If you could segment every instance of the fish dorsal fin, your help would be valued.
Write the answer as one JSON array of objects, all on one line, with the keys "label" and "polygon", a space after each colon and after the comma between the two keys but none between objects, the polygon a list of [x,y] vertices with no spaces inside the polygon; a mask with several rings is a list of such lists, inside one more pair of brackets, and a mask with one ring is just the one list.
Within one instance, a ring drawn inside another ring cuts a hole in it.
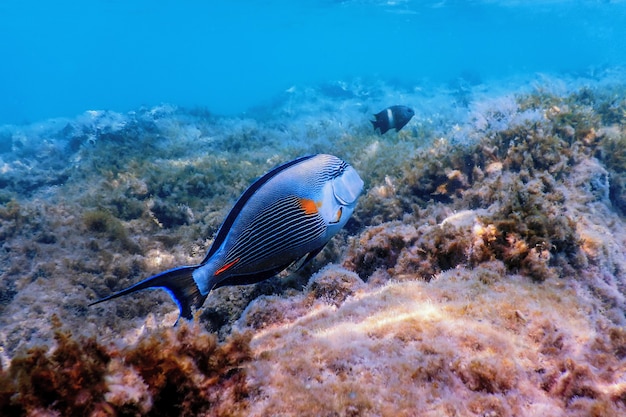
[{"label": "fish dorsal fin", "polygon": [[271,179],[281,172],[293,166],[316,156],[317,155],[308,155],[296,159],[276,167],[268,172],[258,179],[247,189],[243,193],[235,204],[222,224],[213,243],[204,258],[201,264],[206,263],[222,244],[226,238],[235,220],[244,206],[253,195],[265,184]]}]

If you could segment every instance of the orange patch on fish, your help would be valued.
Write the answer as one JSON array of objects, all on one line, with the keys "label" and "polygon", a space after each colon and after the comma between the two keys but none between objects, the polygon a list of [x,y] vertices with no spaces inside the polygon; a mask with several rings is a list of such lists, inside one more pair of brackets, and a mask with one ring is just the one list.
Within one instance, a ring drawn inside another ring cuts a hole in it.
[{"label": "orange patch on fish", "polygon": [[300,203],[301,207],[305,213],[305,214],[310,215],[315,214],[318,212],[318,208],[322,206],[322,201],[316,202],[310,199],[300,199]]},{"label": "orange patch on fish", "polygon": [[216,276],[224,272],[236,264],[240,259],[241,258],[238,258],[226,264],[217,270],[214,274],[214,276]]},{"label": "orange patch on fish", "polygon": [[341,219],[342,214],[343,210],[343,208],[341,207],[337,210],[336,215],[334,221],[334,223],[338,223]]}]

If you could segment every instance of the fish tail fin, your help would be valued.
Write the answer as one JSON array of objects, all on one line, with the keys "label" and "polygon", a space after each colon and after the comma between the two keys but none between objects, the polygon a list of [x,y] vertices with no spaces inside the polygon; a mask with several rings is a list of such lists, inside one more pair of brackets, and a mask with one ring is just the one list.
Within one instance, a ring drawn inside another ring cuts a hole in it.
[{"label": "fish tail fin", "polygon": [[373,128],[374,130],[382,128],[381,127],[381,125],[377,115],[373,115],[376,117],[376,120],[370,120],[371,124],[372,122]]},{"label": "fish tail fin", "polygon": [[98,300],[89,304],[90,306],[133,293],[144,289],[153,288],[162,288],[166,290],[179,307],[180,315],[189,321],[192,317],[192,307],[196,309],[202,306],[208,294],[203,295],[200,291],[193,277],[193,272],[200,266],[188,266],[168,270],[145,279],[136,284],[118,292]]},{"label": "fish tail fin", "polygon": [[390,128],[387,121],[383,119],[381,115],[380,114],[376,114],[374,115],[376,119],[377,120],[371,120],[369,121],[373,124],[373,128],[375,132],[377,130],[379,131],[381,135],[387,132]]}]

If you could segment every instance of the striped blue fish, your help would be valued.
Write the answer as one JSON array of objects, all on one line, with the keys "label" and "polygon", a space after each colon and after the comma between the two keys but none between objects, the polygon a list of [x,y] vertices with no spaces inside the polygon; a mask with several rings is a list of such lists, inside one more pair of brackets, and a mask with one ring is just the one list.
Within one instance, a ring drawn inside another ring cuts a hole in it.
[{"label": "striped blue fish", "polygon": [[162,288],[169,292],[179,308],[181,317],[192,319],[192,309],[200,309],[211,290],[223,286],[252,284],[268,279],[293,264],[303,265],[317,255],[327,243],[346,223],[352,214],[357,200],[363,189],[363,182],[354,168],[339,158],[325,153],[298,158],[275,168],[254,182],[241,196],[222,224],[213,243],[200,264],[175,268],[147,278],[132,286],[89,304],[93,305],[148,288]]}]

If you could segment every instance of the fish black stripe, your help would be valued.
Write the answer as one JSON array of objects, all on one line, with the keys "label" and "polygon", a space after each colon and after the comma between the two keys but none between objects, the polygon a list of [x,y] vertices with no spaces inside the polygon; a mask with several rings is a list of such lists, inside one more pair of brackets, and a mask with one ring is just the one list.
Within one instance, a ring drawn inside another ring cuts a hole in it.
[{"label": "fish black stripe", "polygon": [[228,258],[236,259],[238,257],[243,257],[243,261],[253,258],[255,253],[263,250],[274,241],[280,237],[281,239],[285,239],[289,237],[289,229],[281,228],[279,229],[270,231],[270,232],[254,236],[238,245],[230,252]]},{"label": "fish black stripe", "polygon": [[320,222],[315,222],[311,224],[303,224],[304,227],[292,230],[290,234],[284,239],[276,240],[270,245],[262,247],[268,252],[281,250],[288,247],[298,247],[307,243],[320,236],[324,233],[325,225]]},{"label": "fish black stripe", "polygon": [[202,264],[206,263],[211,256],[215,253],[225,240],[234,222],[238,216],[241,210],[254,193],[260,189],[265,184],[279,173],[293,166],[312,158],[317,155],[308,155],[293,160],[279,166],[271,170],[255,181],[249,188],[245,190],[229,213],[225,220],[221,226],[213,243],[204,258]]},{"label": "fish black stripe", "polygon": [[[276,218],[274,214],[277,208],[274,206],[253,220],[249,228],[242,232],[234,246],[235,247],[248,244],[262,244],[264,240],[276,233],[282,228],[284,228],[295,221],[301,216],[301,212],[297,212],[293,210],[290,212],[285,212]],[[227,262],[233,256],[229,254],[227,257]]]},{"label": "fish black stripe", "polygon": [[276,242],[285,242],[289,245],[294,245],[295,241],[303,239],[304,237],[322,235],[326,227],[323,219],[312,216],[308,218],[302,218],[296,223],[287,228],[285,227],[280,229],[275,233],[269,234],[264,238],[262,243],[258,244],[254,244],[248,249],[251,251],[255,251],[259,248],[267,250],[271,247],[276,246]]},{"label": "fish black stripe", "polygon": [[263,228],[258,230],[262,235],[267,234],[271,235],[276,234],[276,231],[285,229],[289,227],[293,224],[302,221],[302,218],[307,216],[300,211],[295,211],[291,213],[286,213],[280,217],[264,219],[263,223],[259,226]]},{"label": "fish black stripe", "polygon": [[294,203],[295,197],[291,197],[277,202],[262,212],[251,223],[248,229],[244,230],[241,234],[226,258],[226,263],[240,256],[242,251],[248,251],[256,246],[264,244],[266,240],[273,238],[273,236],[298,219],[303,213],[299,210],[294,210]]},{"label": "fish black stripe", "polygon": [[261,246],[253,253],[247,253],[241,265],[241,267],[255,263],[261,260],[270,258],[274,255],[288,248],[296,248],[306,244],[322,234],[323,232],[323,228],[318,228],[318,230],[301,230],[300,233],[292,234],[284,237],[284,239],[276,240],[270,245],[265,246]]},{"label": "fish black stripe", "polygon": [[267,223],[280,224],[288,219],[288,216],[295,217],[301,214],[299,211],[294,210],[294,203],[295,197],[292,197],[284,199],[278,201],[261,212],[251,223],[247,230],[248,234],[255,232],[263,232],[267,227],[272,225]]},{"label": "fish black stripe", "polygon": [[306,243],[322,235],[325,229],[325,225],[323,221],[319,222],[302,222],[298,225],[299,227],[288,230],[281,234],[279,239],[269,240],[266,244],[258,245],[246,251],[245,261],[249,261],[263,256],[257,254],[262,253],[277,252],[279,247],[280,248],[291,246],[296,247]]},{"label": "fish black stripe", "polygon": [[[280,242],[284,242],[288,245],[293,245],[304,236],[305,237],[318,235],[324,231],[324,224],[323,220],[320,222],[302,221],[307,219],[300,219],[293,223],[254,237],[236,248],[227,256],[234,259],[238,257],[242,259],[241,265],[249,263],[261,257],[258,253],[267,253],[272,251]],[[314,230],[319,228],[319,232]]]},{"label": "fish black stripe", "polygon": [[[239,257],[238,268],[248,265],[290,246],[297,247],[322,235],[326,226],[324,221],[319,214],[304,215],[297,198],[293,197],[278,202],[263,213],[253,221],[250,228],[242,234],[227,256],[226,263]],[[280,214],[277,218],[276,212]]]},{"label": "fish black stripe", "polygon": [[260,247],[264,246],[268,244],[272,241],[289,235],[290,231],[297,227],[302,220],[303,219],[294,219],[290,221],[280,225],[281,226],[267,231],[256,236],[250,241],[251,244],[248,250],[252,250],[256,247]]},{"label": "fish black stripe", "polygon": [[293,218],[297,218],[303,215],[303,212],[298,200],[295,196],[292,196],[281,200],[261,213],[253,220],[251,229],[261,232],[270,228],[283,224]]},{"label": "fish black stripe", "polygon": [[338,158],[331,161],[328,161],[323,170],[320,174],[320,178],[322,178],[322,181],[325,182],[341,176],[348,167],[348,163]]},{"label": "fish black stripe", "polygon": [[262,212],[253,222],[255,230],[263,230],[267,227],[272,225],[267,223],[273,222],[275,224],[279,224],[282,222],[287,221],[289,217],[298,217],[302,213],[299,209],[294,210],[294,202],[292,198],[278,201],[279,203]]}]

